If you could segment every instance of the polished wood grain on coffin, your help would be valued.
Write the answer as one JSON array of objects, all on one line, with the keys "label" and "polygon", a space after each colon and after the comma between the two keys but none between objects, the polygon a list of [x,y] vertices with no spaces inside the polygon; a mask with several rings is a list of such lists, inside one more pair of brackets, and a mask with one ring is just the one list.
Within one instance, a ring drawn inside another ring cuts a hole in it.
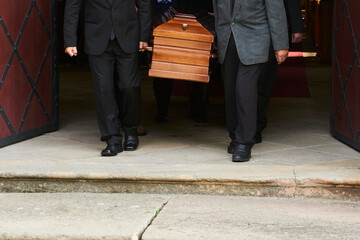
[{"label": "polished wood grain on coffin", "polygon": [[209,59],[210,55],[208,51],[197,50],[191,49],[187,49],[174,47],[160,46],[155,45],[154,47],[153,56],[153,61],[158,61],[176,63],[193,65],[200,66],[208,66],[209,64]]},{"label": "polished wood grain on coffin", "polygon": [[191,40],[207,42],[213,42],[214,38],[212,34],[206,29],[202,26],[187,25],[189,26],[187,28],[184,32],[182,24],[172,23],[166,23],[161,25],[154,29],[153,33],[154,37],[160,36],[163,37],[176,38],[178,39]]},{"label": "polished wood grain on coffin", "polygon": [[[197,21],[195,16],[184,14],[177,14],[175,18],[159,26],[153,31],[154,39],[152,65],[148,75],[151,77],[155,77],[204,82],[209,82],[208,69],[209,65],[210,53],[212,47],[212,43],[214,39],[213,35]],[[187,28],[183,29],[183,24],[187,24]]]},{"label": "polished wood grain on coffin", "polygon": [[154,61],[152,63],[152,68],[154,69],[166,71],[181,72],[191,73],[196,74],[207,75],[209,70],[208,71],[208,67],[204,67],[191,65],[181,64],[171,63]]},{"label": "polished wood grain on coffin", "polygon": [[208,83],[209,81],[209,76],[207,75],[194,74],[190,73],[178,72],[173,72],[160,70],[154,69],[150,69],[149,74],[150,77],[156,77],[173,79],[184,80],[194,81]]},{"label": "polished wood grain on coffin", "polygon": [[210,51],[212,46],[212,43],[206,42],[202,42],[190,40],[185,40],[172,38],[160,37],[156,37],[154,40],[154,45],[159,45],[168,46],[185,48],[192,49],[203,50]]}]

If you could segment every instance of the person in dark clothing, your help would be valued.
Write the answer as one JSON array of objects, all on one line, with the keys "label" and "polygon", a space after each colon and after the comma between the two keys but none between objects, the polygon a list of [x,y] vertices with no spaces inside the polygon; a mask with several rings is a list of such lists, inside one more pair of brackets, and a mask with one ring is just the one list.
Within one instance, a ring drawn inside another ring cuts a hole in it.
[{"label": "person in dark clothing", "polygon": [[[256,133],[254,139],[254,143],[262,143],[262,131],[266,128],[267,124],[267,120],[266,113],[268,109],[274,86],[277,74],[278,64],[275,57],[272,45],[269,50],[269,57],[268,61],[264,64],[259,78],[258,85],[258,93],[257,116],[257,126]],[[303,35],[303,26],[301,8],[299,0],[284,0],[284,4],[286,12],[289,32],[289,40],[293,43],[300,43],[302,39]]]},{"label": "person in dark clothing", "polygon": [[[156,101],[157,107],[157,112],[155,118],[156,121],[160,122],[164,122],[169,121],[168,114],[168,110],[169,108],[171,95],[173,87],[173,79],[161,78],[155,77],[153,80],[153,89]],[[170,19],[166,19],[165,12],[168,11],[170,7],[176,7],[177,0],[153,0],[153,13],[152,24],[154,28],[164,23]]]},{"label": "person in dark clothing", "polygon": [[[102,156],[114,156],[123,151],[132,151],[137,149],[139,142],[137,135],[136,130],[141,120],[141,109],[140,74],[138,62],[138,55],[139,49],[146,48],[151,30],[151,0],[137,0],[133,1],[123,0],[67,0],[65,5],[64,28],[64,36],[65,52],[70,56],[77,56],[77,30],[80,12],[83,3],[86,7],[85,16],[85,51],[88,55],[89,62],[92,75],[93,83],[99,127],[102,141],[106,141],[107,146],[101,153]],[[122,98],[122,108],[119,110],[116,99],[115,92],[115,88],[119,88]],[[114,85],[114,68],[115,66],[119,75],[118,81]],[[122,145],[122,136],[120,133],[120,127],[124,130],[125,134],[124,147]],[[121,125],[118,118],[120,110],[122,114]]]},{"label": "person in dark clothing", "polygon": [[267,62],[269,54],[270,45],[273,45],[274,53],[279,64],[286,60],[288,53],[288,41],[286,19],[286,15],[283,0],[213,0],[219,61],[222,65],[222,72],[225,91],[226,113],[227,126],[231,140],[228,149],[228,153],[232,153],[232,162],[245,162],[250,160],[254,137],[256,132],[257,100],[257,85],[263,63]]},{"label": "person in dark clothing", "polygon": [[[187,87],[189,92],[190,98],[190,108],[189,117],[193,119],[197,122],[207,122],[207,110],[209,95],[209,90],[214,81],[218,76],[216,71],[219,65],[216,57],[215,59],[210,59],[209,69],[211,69],[210,79],[210,83],[191,82],[187,82]],[[199,23],[203,25],[208,31],[215,35],[215,20],[213,16],[208,13],[213,13],[212,1],[203,0],[195,1],[184,0],[183,3],[185,5],[184,8],[187,9],[187,12],[193,13],[196,17]]]}]

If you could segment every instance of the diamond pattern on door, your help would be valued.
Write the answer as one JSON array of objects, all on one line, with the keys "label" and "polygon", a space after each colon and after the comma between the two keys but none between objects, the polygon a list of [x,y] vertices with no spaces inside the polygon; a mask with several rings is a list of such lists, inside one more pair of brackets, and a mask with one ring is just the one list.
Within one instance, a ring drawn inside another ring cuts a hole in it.
[{"label": "diamond pattern on door", "polygon": [[360,37],[360,15],[358,14],[360,10],[360,1],[356,0],[337,0],[334,4],[334,21],[333,44],[333,65],[332,96],[331,119],[331,130],[334,135],[341,140],[359,150],[360,150],[360,98],[360,61],[359,57]]},{"label": "diamond pattern on door", "polygon": [[0,116],[0,146],[2,146],[56,129],[57,125],[57,82],[56,59],[56,49],[54,50],[56,38],[56,0],[18,0],[14,1],[0,0]]}]

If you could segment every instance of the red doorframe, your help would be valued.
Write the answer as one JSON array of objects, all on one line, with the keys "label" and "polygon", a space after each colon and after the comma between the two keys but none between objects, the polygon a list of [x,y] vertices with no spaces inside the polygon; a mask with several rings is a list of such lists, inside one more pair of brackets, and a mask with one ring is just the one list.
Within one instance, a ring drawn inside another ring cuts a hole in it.
[{"label": "red doorframe", "polygon": [[56,130],[58,127],[58,86],[56,34],[56,14],[57,0],[20,0],[14,1],[4,0],[0,0],[0,119],[0,147],[39,135],[45,132]]},{"label": "red doorframe", "polygon": [[335,0],[334,3],[333,41],[332,52],[333,56],[332,77],[331,122],[331,132],[335,137],[358,150],[360,150],[360,61],[359,57],[360,53],[360,0]]}]

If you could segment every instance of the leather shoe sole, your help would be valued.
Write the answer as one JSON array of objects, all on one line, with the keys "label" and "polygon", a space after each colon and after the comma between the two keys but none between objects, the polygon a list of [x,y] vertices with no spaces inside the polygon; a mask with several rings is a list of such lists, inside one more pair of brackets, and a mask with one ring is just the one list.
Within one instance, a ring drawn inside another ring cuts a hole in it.
[{"label": "leather shoe sole", "polygon": [[237,156],[233,155],[232,160],[232,162],[246,162],[250,160],[251,156],[251,153],[249,156]]},{"label": "leather shoe sole", "polygon": [[124,146],[124,151],[135,151],[137,149],[138,145],[126,145],[128,146]]}]

